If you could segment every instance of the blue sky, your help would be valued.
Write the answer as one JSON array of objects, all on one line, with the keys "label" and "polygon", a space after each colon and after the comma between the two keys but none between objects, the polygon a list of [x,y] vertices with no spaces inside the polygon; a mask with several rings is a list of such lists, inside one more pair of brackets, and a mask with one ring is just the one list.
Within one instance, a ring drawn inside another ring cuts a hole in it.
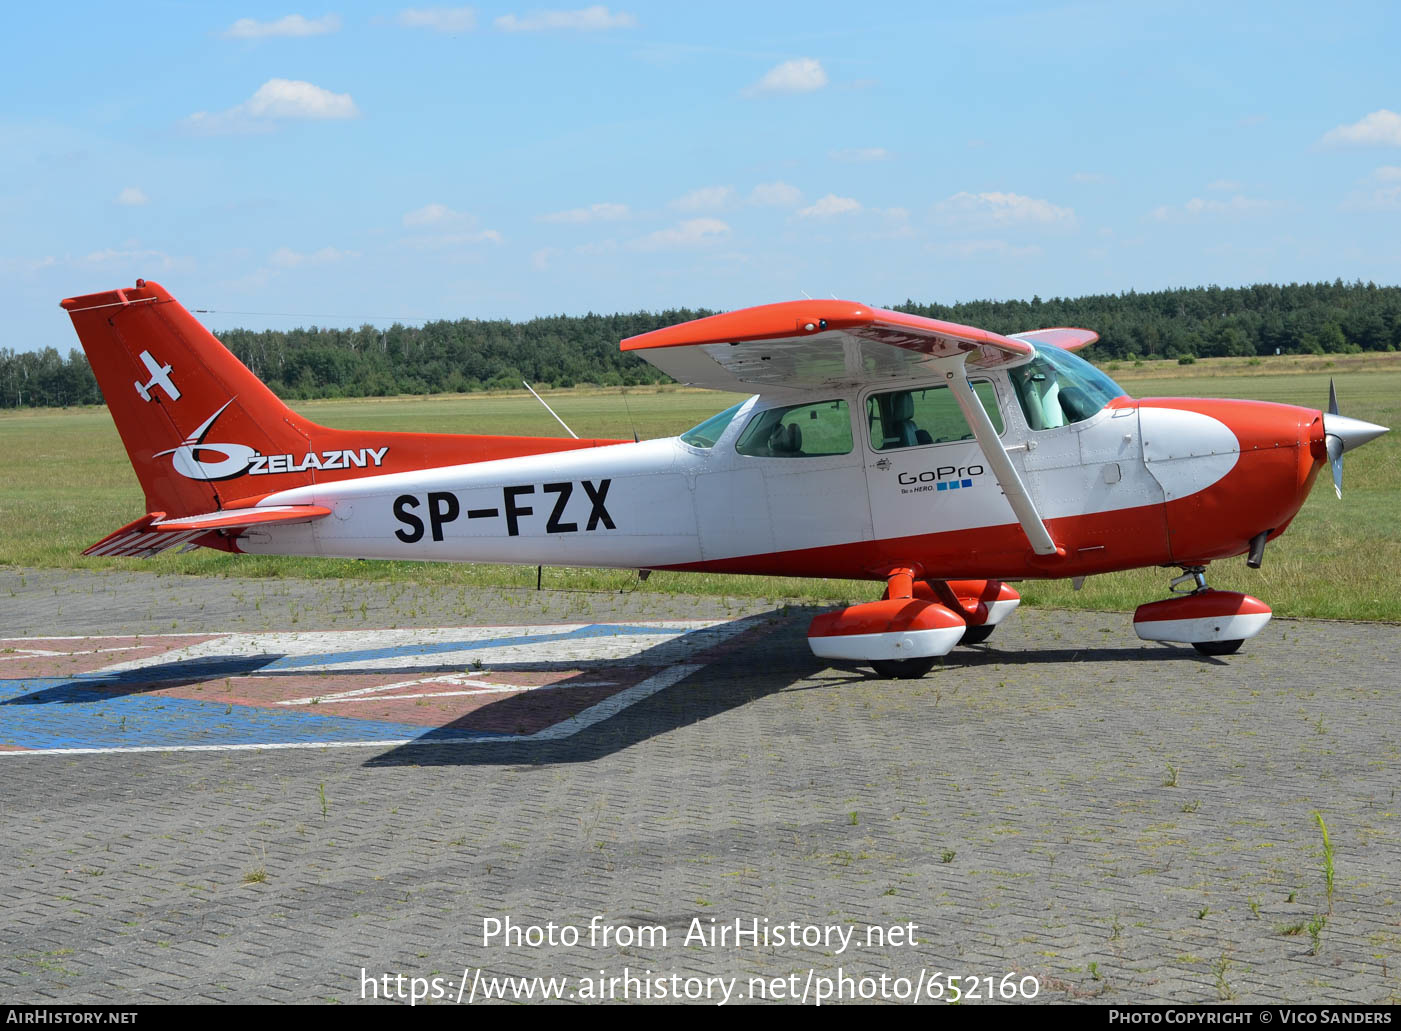
[{"label": "blue sky", "polygon": [[1401,5],[1345,3],[629,3],[582,7],[483,2],[469,8],[347,3],[154,3],[29,5],[8,26],[7,58],[0,66],[0,294],[13,324],[3,346],[68,348],[77,343],[57,300],[146,278],[163,282],[187,307],[217,310],[209,325],[269,327],[691,307],[732,308],[812,294],[884,304],[1325,279],[1401,282],[1401,74],[1396,61]]}]

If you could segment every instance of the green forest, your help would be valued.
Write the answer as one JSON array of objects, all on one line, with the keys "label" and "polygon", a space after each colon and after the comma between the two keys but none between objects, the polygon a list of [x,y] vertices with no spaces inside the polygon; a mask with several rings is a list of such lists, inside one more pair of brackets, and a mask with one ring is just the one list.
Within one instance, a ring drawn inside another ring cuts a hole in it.
[{"label": "green forest", "polygon": [[[620,339],[713,313],[705,310],[673,310],[656,313],[543,317],[524,322],[461,320],[353,329],[301,328],[284,331],[229,330],[218,334],[223,343],[279,395],[288,399],[466,392],[519,388],[522,378],[539,387],[618,386],[664,383],[668,378],[641,359],[618,351]],[[1102,338],[1086,355],[1093,361],[1394,350],[1401,346],[1401,287],[1337,281],[1330,283],[1196,288],[1044,300],[978,301],[949,305],[906,302],[899,310],[1009,333],[1051,326],[1077,326],[1096,330]],[[32,352],[0,348],[0,408],[101,404],[101,395],[81,349],[74,347],[65,359],[54,347]]]}]

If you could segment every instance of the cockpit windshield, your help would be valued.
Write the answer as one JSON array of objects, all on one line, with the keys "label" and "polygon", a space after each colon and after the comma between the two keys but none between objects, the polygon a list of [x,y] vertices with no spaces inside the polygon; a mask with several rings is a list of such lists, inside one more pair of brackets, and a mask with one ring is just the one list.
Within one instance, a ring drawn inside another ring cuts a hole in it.
[{"label": "cockpit windshield", "polygon": [[682,441],[696,448],[707,449],[713,448],[745,403],[741,402],[711,417],[680,436]]},{"label": "cockpit windshield", "polygon": [[1027,363],[1010,369],[1009,374],[1030,428],[1036,430],[1056,428],[1089,419],[1100,411],[1112,400],[1126,394],[1112,379],[1089,363],[1070,352],[1054,346],[1039,344],[1035,345],[1036,355]]}]

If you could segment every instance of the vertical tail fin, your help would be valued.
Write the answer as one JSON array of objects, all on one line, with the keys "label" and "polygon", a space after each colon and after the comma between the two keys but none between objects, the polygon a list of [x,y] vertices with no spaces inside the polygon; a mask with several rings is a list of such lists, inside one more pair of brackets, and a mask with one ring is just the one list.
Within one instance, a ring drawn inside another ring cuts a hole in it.
[{"label": "vertical tail fin", "polygon": [[621,443],[616,440],[348,431],[322,427],[290,410],[160,285],[139,279],[134,287],[70,298],[60,302],[71,318],[145,494],[147,511],[178,519],[251,504],[276,493],[314,483]]},{"label": "vertical tail fin", "polygon": [[[304,453],[316,427],[290,410],[159,284],[138,280],[135,287],[65,299],[61,303],[71,318],[146,496],[148,511],[182,515],[215,511],[233,498],[255,493],[242,485],[229,490],[224,481],[239,481],[265,456]],[[296,485],[294,477],[278,476],[278,488]]]}]

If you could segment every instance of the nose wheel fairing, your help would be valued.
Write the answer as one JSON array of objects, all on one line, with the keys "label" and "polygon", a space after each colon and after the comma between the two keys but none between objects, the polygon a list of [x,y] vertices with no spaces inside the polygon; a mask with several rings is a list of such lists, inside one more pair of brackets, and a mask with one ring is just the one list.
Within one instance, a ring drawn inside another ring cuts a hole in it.
[{"label": "nose wheel fairing", "polygon": [[1140,605],[1134,614],[1134,630],[1141,640],[1212,645],[1234,644],[1232,651],[1242,642],[1259,634],[1271,620],[1272,612],[1268,605],[1256,598],[1239,592],[1214,590],[1207,588],[1192,594]]}]

